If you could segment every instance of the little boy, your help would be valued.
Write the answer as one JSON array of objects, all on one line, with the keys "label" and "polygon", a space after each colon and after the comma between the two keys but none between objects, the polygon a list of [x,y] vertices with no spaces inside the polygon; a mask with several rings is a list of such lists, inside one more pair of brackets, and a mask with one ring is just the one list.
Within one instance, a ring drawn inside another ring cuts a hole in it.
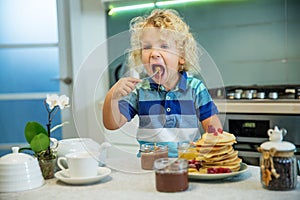
[{"label": "little boy", "polygon": [[199,67],[199,51],[197,44],[186,23],[181,19],[176,11],[169,9],[165,10],[155,9],[148,17],[138,17],[133,19],[130,24],[131,38],[131,44],[132,48],[129,54],[128,61],[129,66],[133,68],[142,65],[149,76],[149,78],[145,80],[129,77],[121,78],[109,91],[105,99],[103,113],[103,123],[106,128],[112,130],[118,129],[138,115],[139,119],[139,126],[137,134],[137,139],[140,144],[147,143],[167,144],[169,151],[169,157],[177,157],[177,143],[194,141],[199,138],[199,124],[201,123],[203,130],[207,130],[208,126],[212,125],[216,128],[222,128],[220,121],[217,115],[218,110],[202,81],[187,74],[187,71],[194,67]]}]

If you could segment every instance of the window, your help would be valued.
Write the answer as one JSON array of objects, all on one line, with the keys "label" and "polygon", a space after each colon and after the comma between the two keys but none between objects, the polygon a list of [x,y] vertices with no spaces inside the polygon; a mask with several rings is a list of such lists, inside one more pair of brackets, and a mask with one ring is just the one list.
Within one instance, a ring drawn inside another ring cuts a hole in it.
[{"label": "window", "polygon": [[[28,121],[37,121],[42,124],[46,124],[47,118],[47,114],[43,104],[43,101],[47,93],[59,93],[59,82],[54,80],[59,76],[59,58],[57,12],[56,0],[0,0],[0,83],[0,124],[1,128],[0,141],[0,156],[10,150],[10,146],[15,145],[20,146],[20,144],[25,143],[24,130],[25,126]],[[57,130],[52,136],[58,139],[61,139],[61,130]],[[55,118],[53,124],[60,123],[59,113]]]}]

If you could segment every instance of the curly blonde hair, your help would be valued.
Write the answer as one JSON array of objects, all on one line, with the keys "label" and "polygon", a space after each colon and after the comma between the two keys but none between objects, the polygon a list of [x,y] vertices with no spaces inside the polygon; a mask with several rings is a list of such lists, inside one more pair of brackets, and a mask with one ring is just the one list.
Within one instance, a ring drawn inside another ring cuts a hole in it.
[{"label": "curly blonde hair", "polygon": [[180,56],[185,59],[185,63],[180,70],[185,71],[189,71],[193,67],[200,69],[199,62],[199,56],[200,51],[196,42],[193,36],[190,32],[189,27],[182,19],[179,15],[178,12],[172,9],[154,9],[149,16],[141,16],[134,18],[130,21],[131,45],[131,49],[129,49],[128,62],[129,67],[133,68],[142,65],[141,54],[142,49],[141,46],[141,39],[144,29],[151,27],[158,28],[162,31],[167,32],[167,36],[169,39],[172,35],[172,39],[175,39]]}]

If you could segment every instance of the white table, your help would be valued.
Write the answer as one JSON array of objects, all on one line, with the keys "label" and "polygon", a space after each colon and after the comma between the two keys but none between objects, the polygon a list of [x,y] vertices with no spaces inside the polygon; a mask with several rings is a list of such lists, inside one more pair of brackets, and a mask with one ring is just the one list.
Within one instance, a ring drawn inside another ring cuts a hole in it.
[{"label": "white table", "polygon": [[270,199],[274,200],[279,199],[300,199],[300,178],[298,175],[298,182],[296,190],[284,191],[270,191],[262,188],[260,181],[259,168],[255,166],[249,166],[248,171],[238,176],[226,180],[218,181],[190,181],[188,190],[183,192],[173,193],[165,193],[157,192],[155,188],[155,176],[154,172],[142,173],[126,173],[114,170],[112,172],[108,177],[96,183],[88,185],[74,186],[65,184],[55,178],[46,181],[46,184],[39,188],[22,192],[6,193],[0,193],[0,200],[8,199],[10,200],[15,199],[30,200],[34,199],[55,200],[61,199],[68,200],[86,199],[87,200],[95,199],[100,200],[107,199],[112,200],[116,199],[147,200],[147,199],[152,200],[161,199],[180,200],[184,199],[188,200],[192,200],[196,199],[200,200],[210,199],[208,200],[228,199],[232,200],[237,199],[258,199]]}]

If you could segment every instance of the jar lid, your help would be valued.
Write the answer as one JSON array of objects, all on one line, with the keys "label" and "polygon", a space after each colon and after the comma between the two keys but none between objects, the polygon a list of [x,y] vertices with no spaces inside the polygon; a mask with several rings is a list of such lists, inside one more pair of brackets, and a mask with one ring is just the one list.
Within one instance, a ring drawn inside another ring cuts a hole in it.
[{"label": "jar lid", "polygon": [[269,149],[274,148],[278,151],[295,151],[296,148],[294,144],[291,143],[286,141],[281,141],[283,140],[283,136],[287,134],[287,130],[285,129],[280,129],[276,126],[275,125],[274,129],[269,129],[268,132],[269,139],[270,141],[265,142],[261,144],[261,148],[265,150],[271,150]]},{"label": "jar lid", "polygon": [[30,162],[36,159],[34,157],[24,153],[19,153],[19,147],[12,147],[12,153],[5,155],[0,158],[0,164],[18,164]]},{"label": "jar lid", "polygon": [[154,143],[144,143],[146,144],[142,144],[140,150],[141,152],[146,153],[157,152],[166,151],[167,149],[167,145],[162,145],[160,144],[158,145]]},{"label": "jar lid", "polygon": [[179,158],[159,158],[154,161],[154,169],[157,171],[174,172],[187,171],[188,167],[188,160]]}]

